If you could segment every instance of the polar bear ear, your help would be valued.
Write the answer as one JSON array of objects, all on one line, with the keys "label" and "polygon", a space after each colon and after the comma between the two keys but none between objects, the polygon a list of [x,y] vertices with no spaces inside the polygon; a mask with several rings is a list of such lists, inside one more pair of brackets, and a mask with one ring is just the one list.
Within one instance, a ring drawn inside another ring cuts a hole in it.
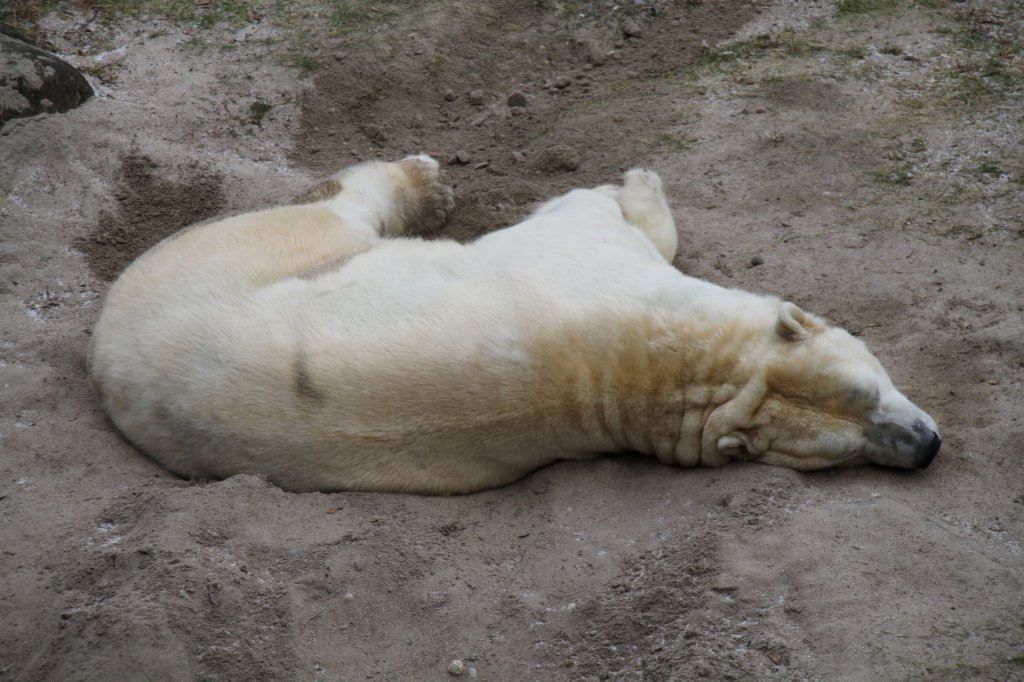
[{"label": "polar bear ear", "polygon": [[796,305],[790,302],[783,302],[780,307],[775,329],[779,336],[787,340],[793,341],[802,339],[807,337],[811,333],[803,326],[807,319],[806,313]]}]

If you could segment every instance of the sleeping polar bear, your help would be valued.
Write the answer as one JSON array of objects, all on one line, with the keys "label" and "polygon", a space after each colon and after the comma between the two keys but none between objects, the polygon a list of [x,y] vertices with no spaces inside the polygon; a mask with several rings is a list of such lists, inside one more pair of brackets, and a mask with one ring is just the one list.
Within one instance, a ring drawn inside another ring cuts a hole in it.
[{"label": "sleeping polar bear", "polygon": [[209,479],[254,472],[291,491],[364,490],[427,493],[465,493],[507,484],[550,462],[631,450],[685,466],[747,460],[806,470],[841,464],[872,463],[909,468],[928,466],[941,445],[934,421],[895,389],[885,371],[860,341],[789,303],[688,278],[670,265],[678,246],[676,229],[657,174],[642,169],[626,172],[623,185],[573,191],[544,204],[523,222],[465,244],[415,238],[442,225],[453,205],[451,189],[438,182],[438,163],[425,155],[392,163],[368,162],[338,173],[314,203],[274,208],[191,228],[163,241],[135,262],[110,289],[89,353],[91,378],[113,423],[137,446],[180,476]]}]

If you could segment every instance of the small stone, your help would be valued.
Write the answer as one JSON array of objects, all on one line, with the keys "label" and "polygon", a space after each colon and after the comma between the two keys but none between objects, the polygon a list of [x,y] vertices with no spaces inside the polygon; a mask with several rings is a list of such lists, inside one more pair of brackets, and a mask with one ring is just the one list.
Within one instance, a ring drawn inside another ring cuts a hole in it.
[{"label": "small stone", "polygon": [[448,164],[451,165],[464,165],[470,163],[471,157],[469,153],[465,151],[458,151],[449,159]]},{"label": "small stone", "polygon": [[638,23],[633,19],[627,17],[622,21],[621,28],[624,35],[633,38],[641,37],[642,31]]},{"label": "small stone", "polygon": [[353,563],[353,567],[357,572],[361,572],[365,570],[366,566],[365,560],[361,559],[356,559]]},{"label": "small stone", "polygon": [[450,675],[456,676],[460,676],[464,674],[466,670],[466,666],[462,661],[458,659],[453,659],[450,663],[448,667],[448,671]]},{"label": "small stone", "polygon": [[475,680],[477,677],[477,669],[474,667],[469,667],[468,669],[468,673],[469,679],[471,679]]},{"label": "small stone", "polygon": [[594,46],[590,51],[587,58],[590,64],[597,67],[604,65],[606,63],[608,56],[606,52]]},{"label": "small stone", "polygon": [[513,107],[526,107],[528,103],[526,95],[522,91],[517,91],[510,94],[507,99],[508,106]]},{"label": "small stone", "polygon": [[352,601],[354,598],[354,594],[350,592],[346,592],[343,596],[343,599],[347,601]]},{"label": "small stone", "polygon": [[988,529],[994,532],[1003,532],[1004,528],[1002,524],[998,522],[994,522],[988,526]]},{"label": "small stone", "polygon": [[568,76],[560,76],[554,80],[553,84],[556,89],[564,89],[570,86],[572,82]]},{"label": "small stone", "polygon": [[450,102],[454,101],[457,97],[456,93],[450,89],[446,89],[444,93],[444,100]]},{"label": "small stone", "polygon": [[579,168],[580,164],[580,160],[578,152],[574,149],[566,145],[552,145],[540,153],[534,163],[534,167],[541,171],[551,173],[561,171],[573,171]]},{"label": "small stone", "polygon": [[474,89],[469,92],[468,97],[470,103],[477,106],[484,104],[484,92],[480,89]]},{"label": "small stone", "polygon": [[510,154],[515,162],[521,163],[526,161],[526,155],[519,151],[514,151]]},{"label": "small stone", "polygon": [[759,255],[755,255],[757,256],[752,257],[750,263],[750,267],[756,267],[764,264],[764,258]]},{"label": "small stone", "polygon": [[766,107],[761,106],[756,108],[755,107],[754,113],[759,114],[765,113],[767,111]]}]

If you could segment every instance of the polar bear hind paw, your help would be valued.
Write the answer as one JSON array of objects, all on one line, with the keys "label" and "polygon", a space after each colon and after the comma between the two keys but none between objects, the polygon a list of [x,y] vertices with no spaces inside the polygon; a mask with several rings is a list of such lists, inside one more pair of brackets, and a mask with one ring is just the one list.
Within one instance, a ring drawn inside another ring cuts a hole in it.
[{"label": "polar bear hind paw", "polygon": [[625,173],[622,189],[618,190],[616,198],[622,209],[625,221],[644,232],[651,240],[661,255],[670,263],[675,258],[678,247],[678,236],[674,220],[665,197],[661,179],[656,172],[643,169],[633,169]]},{"label": "polar bear hind paw", "polygon": [[428,235],[435,232],[445,224],[455,204],[453,188],[441,182],[439,162],[427,155],[420,154],[404,158],[399,164],[408,182],[406,191],[402,199],[407,206],[403,223],[403,233],[410,235]]}]

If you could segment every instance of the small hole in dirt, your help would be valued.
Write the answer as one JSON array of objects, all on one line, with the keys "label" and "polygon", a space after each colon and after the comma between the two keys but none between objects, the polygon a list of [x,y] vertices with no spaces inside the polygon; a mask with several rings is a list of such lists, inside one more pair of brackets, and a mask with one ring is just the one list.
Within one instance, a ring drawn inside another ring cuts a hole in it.
[{"label": "small hole in dirt", "polygon": [[123,158],[111,209],[102,212],[96,224],[87,235],[76,240],[75,245],[84,255],[95,276],[107,281],[113,281],[127,265],[159,241],[182,228],[215,215],[225,204],[221,175],[200,167],[194,163],[160,172],[158,165],[148,156],[132,151]]}]

